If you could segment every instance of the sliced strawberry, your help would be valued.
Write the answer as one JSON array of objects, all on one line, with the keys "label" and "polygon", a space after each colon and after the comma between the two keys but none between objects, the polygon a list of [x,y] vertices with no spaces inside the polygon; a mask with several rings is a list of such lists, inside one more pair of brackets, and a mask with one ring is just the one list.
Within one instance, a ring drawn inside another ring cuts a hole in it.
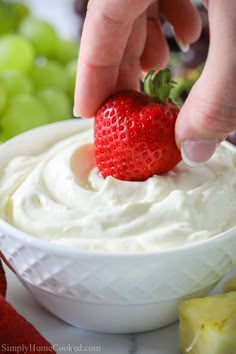
[{"label": "sliced strawberry", "polygon": [[179,111],[168,98],[173,84],[171,80],[170,72],[168,69],[162,71],[155,75],[153,70],[148,74],[145,80],[144,87],[146,91],[149,95],[130,90],[116,93],[112,96],[101,106],[96,115],[94,125],[95,158],[99,170],[103,177],[112,176],[120,180],[140,181],[144,180],[156,174],[162,174],[167,172],[175,167],[181,159],[181,155],[175,141],[175,123]]},{"label": "sliced strawberry", "polygon": [[33,326],[31,323],[30,323],[18,313],[15,310],[4,298],[0,296],[0,344],[4,344],[4,348],[17,348],[17,353],[20,354],[49,354],[56,353],[51,344],[45,339],[42,336]]},{"label": "sliced strawberry", "polygon": [[1,259],[0,260],[0,296],[4,297],[4,298],[6,297],[7,283],[5,272],[3,267]]},{"label": "sliced strawberry", "polygon": [[0,252],[0,259],[2,259],[2,260],[6,265],[9,269],[11,269],[15,274],[15,270],[14,269],[7,260],[1,251]]}]

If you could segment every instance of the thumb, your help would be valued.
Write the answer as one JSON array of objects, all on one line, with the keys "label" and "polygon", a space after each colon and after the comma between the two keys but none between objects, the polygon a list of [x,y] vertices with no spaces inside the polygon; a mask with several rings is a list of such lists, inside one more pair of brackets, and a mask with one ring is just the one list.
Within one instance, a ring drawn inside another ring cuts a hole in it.
[{"label": "thumb", "polygon": [[235,79],[236,75],[236,57],[234,48],[236,44],[236,2],[232,0],[225,2],[218,0],[214,0],[214,8],[213,1],[209,1],[210,43],[209,52],[205,67],[200,78],[193,87],[188,97],[179,114],[176,124],[176,141],[181,150],[182,157],[189,165],[193,165],[207,161],[213,154],[218,145],[231,131],[236,130],[236,83]]}]

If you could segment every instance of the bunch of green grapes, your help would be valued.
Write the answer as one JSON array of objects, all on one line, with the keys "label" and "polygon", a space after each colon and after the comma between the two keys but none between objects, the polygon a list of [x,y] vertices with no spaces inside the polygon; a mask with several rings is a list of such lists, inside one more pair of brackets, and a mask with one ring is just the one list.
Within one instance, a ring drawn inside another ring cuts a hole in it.
[{"label": "bunch of green grapes", "polygon": [[73,117],[73,100],[76,72],[77,60],[79,49],[79,43],[74,40],[68,40],[61,38],[53,26],[46,21],[32,16],[29,10],[25,5],[18,2],[9,2],[5,1],[0,1],[0,143],[26,130],[45,124],[67,119]]}]

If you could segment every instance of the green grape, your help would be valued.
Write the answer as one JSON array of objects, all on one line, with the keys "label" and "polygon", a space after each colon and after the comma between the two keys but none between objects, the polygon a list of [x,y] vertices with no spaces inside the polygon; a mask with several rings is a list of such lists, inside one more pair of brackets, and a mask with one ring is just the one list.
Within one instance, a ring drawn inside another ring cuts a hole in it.
[{"label": "green grape", "polygon": [[0,130],[0,144],[4,142],[5,140],[2,132]]},{"label": "green grape", "polygon": [[2,131],[4,139],[8,139],[27,130],[40,126],[49,122],[49,117],[46,109],[42,106],[40,101],[36,98],[32,96],[28,95],[20,95],[13,97],[6,111],[2,117],[1,122]]},{"label": "green grape", "polygon": [[19,2],[12,2],[8,4],[10,5],[15,16],[15,19],[16,25],[20,23],[22,20],[24,18],[29,15],[30,11],[28,7],[24,4]]},{"label": "green grape", "polygon": [[7,70],[13,70],[20,71],[24,73],[28,72],[32,65],[34,60],[34,51],[30,43],[25,39],[21,36],[16,34],[12,34],[8,35],[0,36],[0,73]]},{"label": "green grape", "polygon": [[77,60],[73,60],[67,65],[65,70],[67,79],[67,89],[72,99],[74,98],[74,92],[76,79],[77,65]]},{"label": "green grape", "polygon": [[79,45],[79,44],[77,41],[73,40],[68,40],[60,39],[58,45],[55,59],[57,60],[64,65],[65,65],[69,62],[78,57]]},{"label": "green grape", "polygon": [[10,4],[0,1],[0,35],[2,35],[10,32],[14,30],[15,24],[15,15],[11,8]]},{"label": "green grape", "polygon": [[29,79],[22,73],[18,71],[6,71],[2,73],[0,73],[0,84],[4,87],[9,98],[19,94],[27,94],[32,92],[32,85]]},{"label": "green grape", "polygon": [[32,17],[26,17],[21,23],[19,27],[19,33],[29,40],[30,40],[35,49],[36,53],[39,55],[45,56],[50,58],[55,56],[58,44],[58,37],[56,31],[52,25],[47,22],[43,20]]},{"label": "green grape", "polygon": [[7,96],[6,91],[2,85],[0,83],[0,115],[2,114],[6,106],[7,100]]},{"label": "green grape", "polygon": [[66,76],[63,69],[62,68],[58,63],[51,61],[42,61],[44,62],[39,62],[35,64],[32,68],[30,73],[30,77],[34,86],[36,90],[39,90],[50,87],[61,91],[65,90],[66,82]]},{"label": "green grape", "polygon": [[66,93],[51,89],[46,89],[39,92],[37,97],[38,97],[43,106],[47,111],[49,114],[49,118],[50,122],[54,122],[64,120],[70,118],[71,118],[72,112],[72,106],[69,98]]}]

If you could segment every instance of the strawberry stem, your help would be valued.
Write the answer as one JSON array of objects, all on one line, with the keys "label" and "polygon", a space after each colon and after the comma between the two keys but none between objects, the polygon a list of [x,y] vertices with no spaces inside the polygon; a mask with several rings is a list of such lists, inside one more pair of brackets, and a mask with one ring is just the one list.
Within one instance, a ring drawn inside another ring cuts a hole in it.
[{"label": "strawberry stem", "polygon": [[155,74],[155,70],[150,70],[146,76],[144,82],[144,90],[147,95],[153,98],[159,102],[164,102],[169,99],[170,92],[173,87],[175,83],[171,78],[171,72],[169,68],[162,70]]}]

